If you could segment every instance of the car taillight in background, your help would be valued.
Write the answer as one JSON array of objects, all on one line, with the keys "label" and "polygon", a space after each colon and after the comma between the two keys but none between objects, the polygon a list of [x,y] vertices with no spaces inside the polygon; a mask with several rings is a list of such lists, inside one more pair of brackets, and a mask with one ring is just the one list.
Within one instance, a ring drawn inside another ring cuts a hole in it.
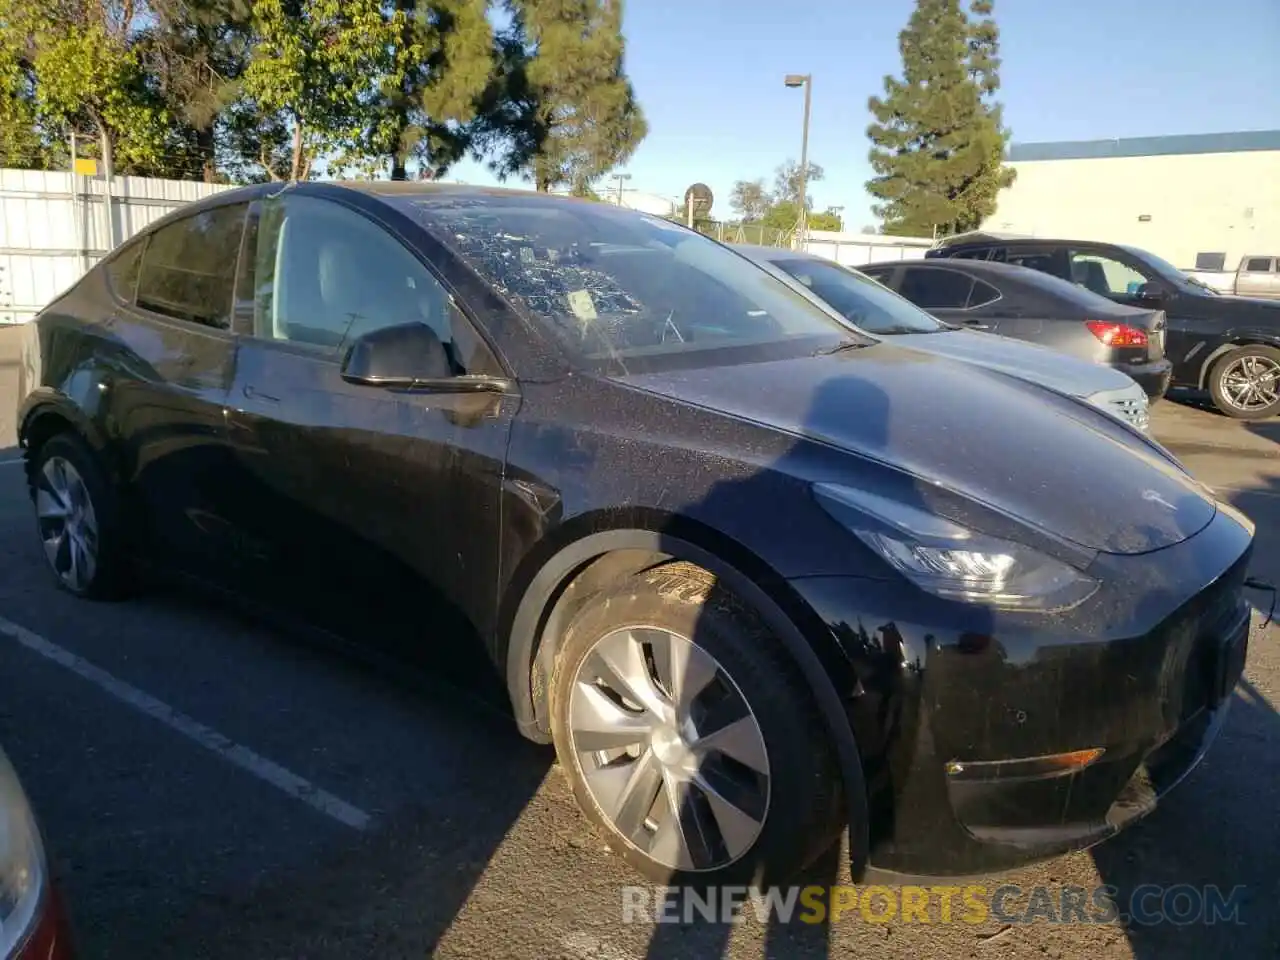
[{"label": "car taillight in background", "polygon": [[15,773],[4,755],[0,752],[0,960],[70,960],[71,953],[60,903],[50,883],[44,849],[34,815]]},{"label": "car taillight in background", "polygon": [[1146,347],[1148,343],[1148,336],[1144,330],[1115,322],[1089,320],[1084,323],[1092,333],[1103,343],[1112,347]]}]

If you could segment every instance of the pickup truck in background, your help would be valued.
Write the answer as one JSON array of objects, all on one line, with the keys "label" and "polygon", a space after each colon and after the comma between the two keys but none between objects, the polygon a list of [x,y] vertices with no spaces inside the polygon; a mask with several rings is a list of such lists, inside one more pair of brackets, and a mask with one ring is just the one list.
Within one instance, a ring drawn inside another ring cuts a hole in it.
[{"label": "pickup truck in background", "polygon": [[[1172,386],[1208,391],[1217,409],[1234,419],[1257,420],[1280,414],[1280,296],[1270,297],[1225,295],[1207,282],[1191,276],[1147,250],[1126,245],[1066,239],[1013,237],[977,231],[946,238],[926,252],[926,257],[962,258],[1011,263],[1040,270],[1081,285],[1118,303],[1167,313],[1165,356],[1173,364]],[[1245,257],[1245,261],[1265,259],[1273,269],[1276,257]]]},{"label": "pickup truck in background", "polygon": [[1199,262],[1196,269],[1184,271],[1191,277],[1209,285],[1223,294],[1270,299],[1280,299],[1280,256],[1254,254],[1243,257],[1234,272],[1220,269],[1202,269]]}]

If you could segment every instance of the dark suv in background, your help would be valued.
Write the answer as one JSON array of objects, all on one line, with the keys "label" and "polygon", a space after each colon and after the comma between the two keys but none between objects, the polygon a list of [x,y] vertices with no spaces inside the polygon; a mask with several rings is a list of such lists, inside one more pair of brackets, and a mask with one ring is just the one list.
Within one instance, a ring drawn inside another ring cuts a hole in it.
[{"label": "dark suv in background", "polygon": [[927,252],[926,256],[1002,262],[1033,268],[1073,282],[1123,305],[1165,310],[1167,318],[1166,355],[1173,365],[1172,386],[1209,391],[1218,410],[1237,419],[1262,419],[1280,413],[1280,302],[1222,295],[1150,252],[1130,246],[1088,241],[1004,237],[990,234],[972,233],[950,238]]}]

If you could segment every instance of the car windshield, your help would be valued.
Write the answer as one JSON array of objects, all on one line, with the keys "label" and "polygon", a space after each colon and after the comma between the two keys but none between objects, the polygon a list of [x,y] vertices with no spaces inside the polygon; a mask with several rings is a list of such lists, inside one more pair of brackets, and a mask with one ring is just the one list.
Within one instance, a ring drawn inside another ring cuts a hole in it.
[{"label": "car windshield", "polygon": [[630,359],[699,355],[698,360],[725,362],[724,349],[784,344],[808,352],[861,338],[831,311],[725,247],[674,222],[601,203],[513,194],[505,195],[404,197],[400,203],[498,292],[553,333],[578,360],[624,362]]},{"label": "car windshield", "polygon": [[1187,275],[1184,271],[1177,268],[1167,261],[1145,249],[1122,245],[1120,249],[1125,251],[1153,270],[1159,278],[1180,288],[1193,287],[1199,290],[1205,290],[1215,294],[1218,293],[1212,287]]},{"label": "car windshield", "polygon": [[811,290],[861,329],[875,335],[894,335],[932,333],[951,328],[870,278],[835,263],[805,258],[772,261],[772,265],[783,271]]}]

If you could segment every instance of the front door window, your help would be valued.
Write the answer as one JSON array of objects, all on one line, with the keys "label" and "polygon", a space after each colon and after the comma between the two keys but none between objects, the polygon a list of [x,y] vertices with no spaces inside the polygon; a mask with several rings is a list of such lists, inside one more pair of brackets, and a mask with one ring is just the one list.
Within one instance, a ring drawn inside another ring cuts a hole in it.
[{"label": "front door window", "polygon": [[1140,288],[1151,279],[1131,266],[1111,257],[1096,253],[1075,251],[1071,255],[1071,278],[1073,282],[1103,296],[1113,299],[1136,296]]}]

